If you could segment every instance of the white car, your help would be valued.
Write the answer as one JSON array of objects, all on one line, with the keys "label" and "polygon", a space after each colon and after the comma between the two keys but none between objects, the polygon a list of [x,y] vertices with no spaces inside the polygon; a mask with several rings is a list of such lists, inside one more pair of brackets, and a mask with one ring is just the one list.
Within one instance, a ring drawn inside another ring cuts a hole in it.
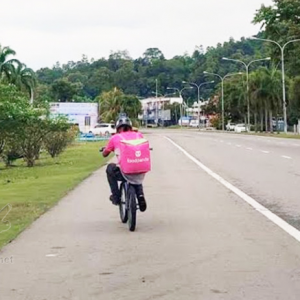
[{"label": "white car", "polygon": [[197,120],[191,120],[190,124],[188,125],[191,127],[195,128],[199,127],[199,121]]},{"label": "white car", "polygon": [[107,136],[112,135],[116,133],[115,125],[114,124],[106,123],[100,123],[102,124],[97,124],[94,128],[90,129],[90,133],[93,133],[95,135],[103,135]]},{"label": "white car", "polygon": [[234,131],[235,129],[236,124],[232,123],[228,123],[226,126],[226,130],[229,131]]},{"label": "white car", "polygon": [[234,127],[234,131],[238,133],[244,132],[248,131],[246,129],[246,125],[244,124],[238,124]]}]

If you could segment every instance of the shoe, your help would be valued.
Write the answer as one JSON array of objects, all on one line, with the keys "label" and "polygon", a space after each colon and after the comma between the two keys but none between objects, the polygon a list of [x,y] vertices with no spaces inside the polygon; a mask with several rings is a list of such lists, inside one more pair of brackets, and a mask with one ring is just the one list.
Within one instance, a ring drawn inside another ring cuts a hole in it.
[{"label": "shoe", "polygon": [[111,195],[109,199],[110,199],[111,202],[115,205],[119,205],[120,203],[120,199],[117,197],[113,195]]},{"label": "shoe", "polygon": [[144,195],[141,195],[137,196],[137,197],[140,211],[142,212],[146,211],[147,207],[146,199],[145,199]]}]

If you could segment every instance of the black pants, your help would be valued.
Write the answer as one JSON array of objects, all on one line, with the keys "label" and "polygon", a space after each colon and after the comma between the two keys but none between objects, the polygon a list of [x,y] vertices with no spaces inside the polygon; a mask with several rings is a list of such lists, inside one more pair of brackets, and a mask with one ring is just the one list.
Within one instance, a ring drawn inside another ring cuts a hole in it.
[{"label": "black pants", "polygon": [[[118,183],[118,181],[126,181],[121,172],[119,167],[114,163],[109,163],[106,170],[107,176],[107,178],[110,186],[111,192],[112,193],[114,197],[118,197],[119,198],[121,197],[119,188]],[[143,186],[141,185],[133,185],[135,189],[137,195],[144,195],[143,190]]]}]

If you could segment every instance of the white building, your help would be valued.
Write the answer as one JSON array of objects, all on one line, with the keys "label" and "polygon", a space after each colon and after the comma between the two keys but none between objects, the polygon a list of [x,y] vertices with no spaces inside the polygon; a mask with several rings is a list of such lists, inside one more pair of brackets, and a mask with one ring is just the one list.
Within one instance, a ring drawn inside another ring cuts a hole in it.
[{"label": "white building", "polygon": [[65,102],[51,102],[50,105],[50,110],[51,116],[56,116],[61,115],[67,117],[70,123],[78,124],[79,128],[81,132],[89,132],[90,128],[94,127],[98,121],[98,103],[87,103]]},{"label": "white building", "polygon": [[177,103],[181,104],[183,103],[183,99],[178,97],[149,97],[151,98],[141,99],[140,101],[142,105],[142,107],[143,115],[139,115],[139,119],[144,120],[148,119],[149,120],[159,120],[157,119],[162,118],[165,120],[170,120],[170,113],[169,111],[165,111],[164,107],[166,104],[170,104]]},{"label": "white building", "polygon": [[197,101],[195,101],[192,106],[193,107],[187,108],[186,112],[187,111],[188,116],[195,117],[193,118],[198,118],[198,115],[200,111],[200,116],[203,110],[202,107],[208,104],[208,101],[203,101],[205,102],[200,101],[199,106]]}]

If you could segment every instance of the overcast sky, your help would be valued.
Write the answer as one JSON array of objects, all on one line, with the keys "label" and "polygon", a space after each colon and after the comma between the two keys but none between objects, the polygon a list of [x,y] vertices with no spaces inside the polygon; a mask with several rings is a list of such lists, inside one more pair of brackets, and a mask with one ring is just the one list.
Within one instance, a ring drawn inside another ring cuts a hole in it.
[{"label": "overcast sky", "polygon": [[79,61],[84,53],[91,59],[107,58],[111,51],[128,50],[131,57],[136,58],[141,56],[147,48],[158,47],[167,58],[186,53],[192,54],[195,47],[201,45],[205,48],[209,46],[216,46],[218,42],[222,43],[232,37],[237,40],[243,36],[247,37],[257,33],[260,27],[251,24],[256,10],[263,4],[268,5],[272,4],[272,0],[84,0],[53,0],[49,1],[33,0],[3,0],[1,4],[0,31],[0,45],[9,46],[17,52],[16,58],[35,70],[44,67],[51,67],[58,61],[62,64],[72,61]]}]

